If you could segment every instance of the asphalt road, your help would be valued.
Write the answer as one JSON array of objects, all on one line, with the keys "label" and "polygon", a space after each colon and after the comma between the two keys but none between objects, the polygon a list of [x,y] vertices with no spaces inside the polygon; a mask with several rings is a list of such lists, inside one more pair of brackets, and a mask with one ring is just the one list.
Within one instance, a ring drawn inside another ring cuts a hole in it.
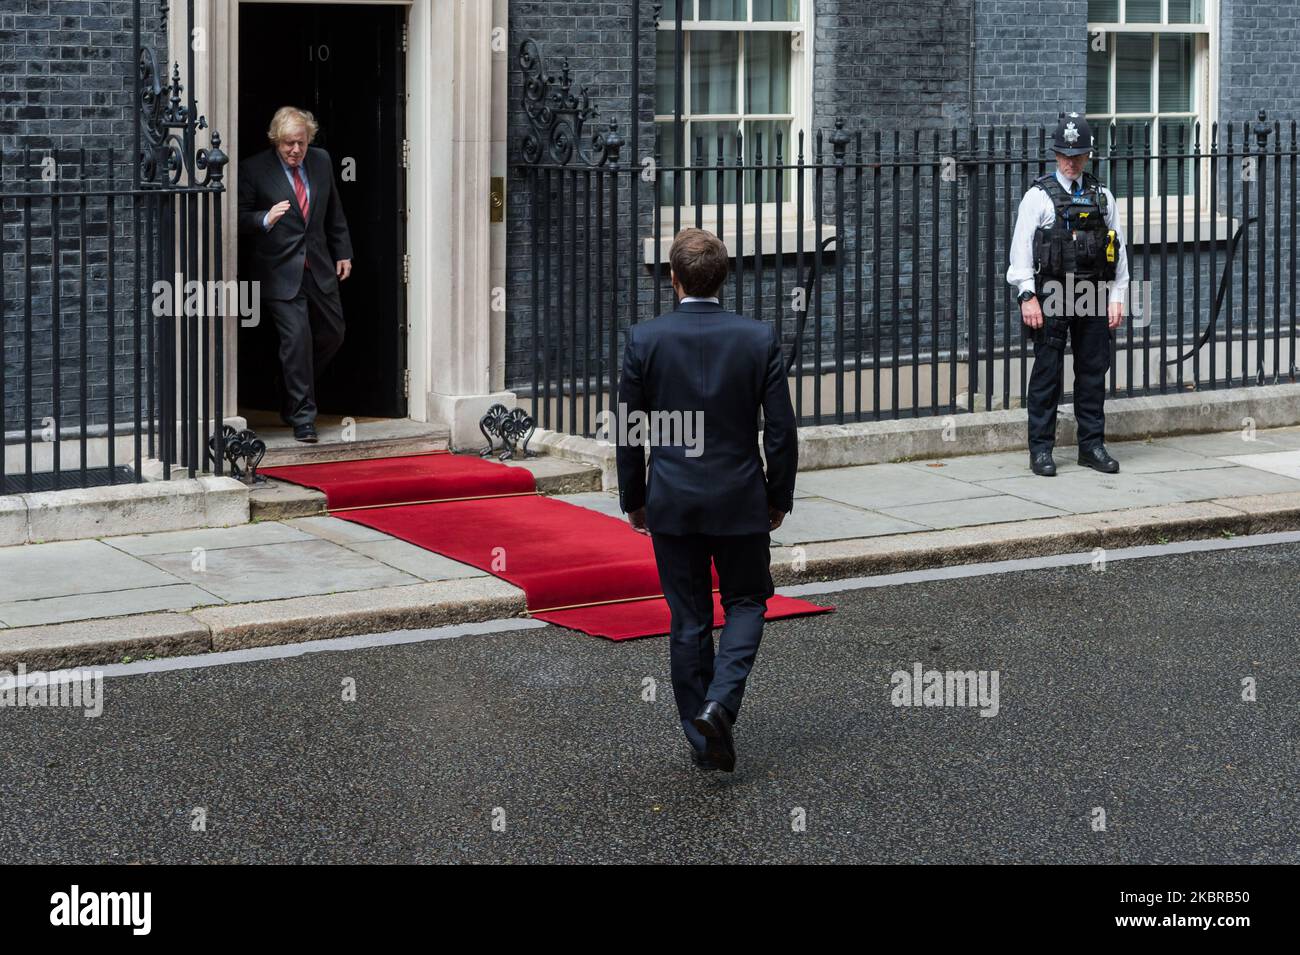
[{"label": "asphalt road", "polygon": [[[731,776],[692,768],[672,703],[665,638],[612,643],[555,627],[108,679],[103,716],[87,720],[78,709],[0,709],[0,862],[1068,862],[1299,862],[1297,598],[1300,594],[1300,544],[1114,562],[1103,572],[1074,567],[835,593],[835,614],[769,624],[736,731],[740,762]],[[901,707],[891,704],[891,673],[923,669],[998,671],[998,713],[985,718],[973,707]],[[1244,677],[1257,680],[1257,701],[1242,701]],[[658,683],[655,702],[642,700],[647,677]],[[192,830],[197,807],[206,812],[206,831]],[[341,698],[348,678],[356,681],[356,701]]]}]

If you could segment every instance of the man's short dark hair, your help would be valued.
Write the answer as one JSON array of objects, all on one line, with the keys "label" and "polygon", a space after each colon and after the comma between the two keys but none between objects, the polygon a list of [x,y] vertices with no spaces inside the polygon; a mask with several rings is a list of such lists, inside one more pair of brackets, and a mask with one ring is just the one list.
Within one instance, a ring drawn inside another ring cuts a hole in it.
[{"label": "man's short dark hair", "polygon": [[671,269],[686,295],[698,297],[712,297],[718,294],[727,277],[729,268],[729,257],[725,244],[715,235],[699,228],[685,228],[678,233],[670,249],[669,258]]}]

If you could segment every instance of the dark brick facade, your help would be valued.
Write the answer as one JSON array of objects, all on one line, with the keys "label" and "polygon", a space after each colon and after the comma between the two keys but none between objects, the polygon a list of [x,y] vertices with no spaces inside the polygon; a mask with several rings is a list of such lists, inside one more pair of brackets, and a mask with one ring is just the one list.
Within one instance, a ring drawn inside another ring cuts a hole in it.
[{"label": "dark brick facade", "polygon": [[[94,178],[96,188],[129,182],[129,155],[136,116],[132,5],[128,0],[6,0],[0,11],[0,150],[7,161],[2,177],[10,190],[32,175],[38,188],[70,190],[84,178]],[[58,374],[61,392],[60,427],[70,431],[80,427],[79,401],[83,382],[87,396],[87,424],[93,428],[107,421],[108,383],[107,225],[105,200],[90,200],[87,210],[87,253],[86,348],[81,347],[79,211],[76,201],[63,199]],[[50,414],[55,367],[52,290],[47,278],[51,252],[50,205],[44,199],[33,202],[31,238],[35,281],[28,283],[22,256],[22,225],[18,205],[6,203],[4,223],[4,426],[10,431],[22,428],[27,418],[23,364],[31,358],[33,394],[31,416],[39,432],[41,419]],[[122,308],[130,291],[132,227],[120,201],[115,211],[115,401],[120,430],[134,403],[131,369],[133,349],[131,315]],[[156,2],[142,2],[141,34],[165,62],[166,40]],[[39,163],[56,150],[60,159],[56,184],[41,184]],[[33,332],[29,354],[26,348],[22,314],[30,300]],[[110,175],[103,161],[110,146],[123,164]],[[34,167],[24,170],[19,164],[23,150],[30,150]],[[81,172],[78,150],[87,150],[86,175]]]}]

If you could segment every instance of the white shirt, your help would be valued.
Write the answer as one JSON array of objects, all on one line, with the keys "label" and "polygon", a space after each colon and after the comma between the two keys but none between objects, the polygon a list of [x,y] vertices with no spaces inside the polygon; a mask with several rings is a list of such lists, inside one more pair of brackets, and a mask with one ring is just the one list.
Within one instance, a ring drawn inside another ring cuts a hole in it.
[{"label": "white shirt", "polygon": [[705,297],[685,296],[680,301],[681,305],[690,302],[710,302],[716,304],[720,304],[719,297]]},{"label": "white shirt", "polygon": [[[1010,264],[1005,279],[1020,292],[1035,291],[1033,255],[1033,236],[1037,228],[1049,226],[1056,220],[1055,206],[1046,191],[1036,186],[1029,189],[1020,202],[1017,220],[1010,251]],[[1116,232],[1119,251],[1115,277],[1108,298],[1111,303],[1125,301],[1130,280],[1124,233],[1118,221],[1116,200],[1110,190],[1103,186],[1107,201],[1106,226]],[[1063,175],[1058,168],[1055,174],[1058,181],[1068,194],[1074,194],[1073,182]]]}]

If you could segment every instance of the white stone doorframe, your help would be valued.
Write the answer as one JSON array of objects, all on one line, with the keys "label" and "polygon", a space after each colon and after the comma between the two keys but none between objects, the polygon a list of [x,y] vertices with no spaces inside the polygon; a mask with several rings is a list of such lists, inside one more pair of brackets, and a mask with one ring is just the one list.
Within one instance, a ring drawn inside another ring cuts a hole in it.
[{"label": "white stone doorframe", "polygon": [[[338,2],[395,4],[408,7],[406,130],[410,145],[407,249],[411,259],[408,307],[409,418],[446,425],[453,448],[482,444],[477,421],[493,402],[514,408],[515,394],[504,391],[504,310],[493,312],[493,288],[505,287],[505,223],[489,223],[491,176],[506,176],[506,71],[510,56],[504,42],[508,0],[195,0],[195,23],[206,30],[202,51],[196,49],[194,85],[200,112],[223,137],[223,148],[230,156],[223,207],[225,280],[234,279],[237,242],[236,204],[239,160],[265,147],[261,141],[249,147],[238,142],[238,58],[240,5],[255,2]],[[226,417],[237,416],[237,327],[226,328]],[[183,16],[169,18],[171,61],[184,62]]]}]

